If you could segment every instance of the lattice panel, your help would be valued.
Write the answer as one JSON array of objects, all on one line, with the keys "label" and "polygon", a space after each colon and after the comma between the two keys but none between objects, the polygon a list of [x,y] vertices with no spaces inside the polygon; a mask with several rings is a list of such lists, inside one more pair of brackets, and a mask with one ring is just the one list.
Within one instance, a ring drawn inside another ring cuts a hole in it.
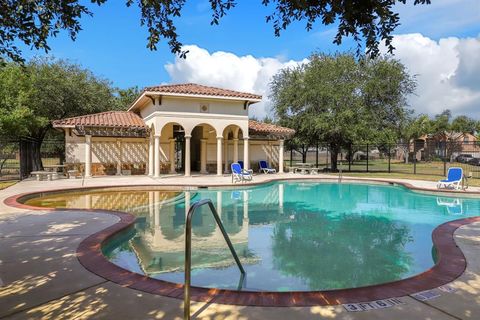
[{"label": "lattice panel", "polygon": [[144,163],[147,161],[147,157],[148,147],[146,143],[136,142],[122,142],[122,162],[131,163]]},{"label": "lattice panel", "polygon": [[279,147],[277,146],[264,144],[263,146],[262,144],[262,149],[266,155],[270,155],[270,159],[271,163],[270,164],[271,166],[278,165],[279,159]]},{"label": "lattice panel", "polygon": [[116,142],[104,142],[98,141],[100,142],[94,141],[96,142],[92,142],[92,153],[97,157],[99,162],[105,164],[112,163],[116,163],[119,158],[120,154],[118,146]]}]

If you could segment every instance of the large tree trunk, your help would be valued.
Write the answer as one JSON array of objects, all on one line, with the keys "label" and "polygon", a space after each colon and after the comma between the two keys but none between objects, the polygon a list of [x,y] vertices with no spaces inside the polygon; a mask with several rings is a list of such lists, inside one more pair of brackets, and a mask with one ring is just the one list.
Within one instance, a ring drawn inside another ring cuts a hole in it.
[{"label": "large tree trunk", "polygon": [[32,171],[43,171],[44,169],[41,157],[41,147],[46,134],[50,128],[50,126],[48,126],[41,129],[40,129],[36,132],[32,133],[32,141],[31,145],[32,149],[31,154]]},{"label": "large tree trunk", "polygon": [[32,141],[32,170],[35,171],[43,171],[44,169],[43,164],[41,158],[41,147],[43,140],[44,139],[40,140],[36,140]]},{"label": "large tree trunk", "polygon": [[410,163],[409,162],[409,147],[405,148],[403,148],[404,158],[405,165],[406,164]]},{"label": "large tree trunk", "polygon": [[337,146],[330,146],[330,153],[331,167],[331,171],[333,172],[337,172],[338,170],[338,161],[339,147]]}]

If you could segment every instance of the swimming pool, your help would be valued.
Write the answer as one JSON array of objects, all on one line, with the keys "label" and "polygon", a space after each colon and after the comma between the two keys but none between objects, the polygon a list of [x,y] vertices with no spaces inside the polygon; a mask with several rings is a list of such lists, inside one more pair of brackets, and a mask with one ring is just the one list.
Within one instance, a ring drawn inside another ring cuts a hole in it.
[{"label": "swimming pool", "polygon": [[[184,219],[190,204],[198,200],[208,198],[213,200],[237,252],[247,272],[247,276],[242,289],[250,291],[303,291],[363,287],[403,279],[422,272],[435,265],[435,256],[431,236],[433,229],[444,222],[480,214],[480,200],[421,194],[400,186],[371,184],[283,181],[234,190],[225,188],[170,192],[149,190],[115,191],[91,191],[46,195],[27,200],[25,204],[39,206],[116,209],[133,213],[137,218],[135,227],[105,245],[103,251],[110,261],[126,269],[155,278],[178,283],[183,283],[184,243]],[[196,286],[237,289],[239,282],[239,272],[208,209],[203,207],[193,218],[192,284]]]}]

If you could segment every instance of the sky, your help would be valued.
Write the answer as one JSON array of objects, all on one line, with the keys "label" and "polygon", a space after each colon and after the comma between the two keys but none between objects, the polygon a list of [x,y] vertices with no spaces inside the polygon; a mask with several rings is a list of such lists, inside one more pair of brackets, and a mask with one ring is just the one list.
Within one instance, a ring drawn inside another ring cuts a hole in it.
[{"label": "sky", "polygon": [[[189,0],[176,22],[179,39],[189,51],[186,59],[179,58],[171,53],[165,41],[159,43],[157,52],[146,49],[148,30],[140,25],[140,10],[136,7],[126,8],[125,1],[111,0],[102,6],[90,5],[93,17],[86,16],[81,19],[82,29],[75,42],[70,39],[65,32],[50,40],[51,55],[57,58],[68,59],[91,70],[98,76],[111,80],[114,85],[121,88],[136,86],[143,87],[161,84],[190,82],[261,94],[264,98],[262,102],[251,107],[251,115],[261,118],[271,114],[268,88],[271,77],[281,69],[307,62],[308,56],[315,51],[330,53],[356,50],[356,44],[348,38],[339,46],[332,43],[336,30],[336,25],[323,26],[319,21],[312,30],[306,31],[304,22],[293,23],[279,37],[275,37],[272,25],[265,22],[265,16],[271,13],[274,8],[262,6],[260,0],[241,1],[221,20],[219,26],[210,26],[211,12],[208,0]],[[416,93],[409,98],[410,107],[417,113],[437,114],[448,108],[455,115],[464,114],[480,120],[480,0],[433,0],[431,5],[413,6],[413,0],[408,1],[407,5],[397,4],[395,10],[399,13],[401,25],[394,31],[395,58],[400,60],[416,78],[418,83]],[[24,55],[27,59],[45,53],[24,47]]]}]

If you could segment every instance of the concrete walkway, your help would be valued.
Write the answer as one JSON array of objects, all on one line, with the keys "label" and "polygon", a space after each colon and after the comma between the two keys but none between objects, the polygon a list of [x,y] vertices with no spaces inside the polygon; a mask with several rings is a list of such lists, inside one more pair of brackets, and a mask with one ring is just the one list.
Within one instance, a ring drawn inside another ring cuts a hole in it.
[{"label": "concrete walkway", "polygon": [[[59,180],[50,182],[25,181],[0,192],[0,276],[0,319],[181,319],[183,315],[182,301],[137,291],[119,286],[93,274],[82,267],[75,256],[76,247],[84,238],[117,222],[117,217],[105,214],[77,211],[26,211],[5,206],[2,201],[10,195],[49,189],[58,189],[82,186],[82,180]],[[347,312],[342,306],[286,308],[229,306],[212,303],[193,303],[192,310],[198,319],[422,319],[480,319],[480,258],[478,254],[480,247],[480,222],[459,228],[455,235],[455,239],[467,258],[468,263],[466,272],[450,285],[453,291],[448,293],[435,289],[433,293],[439,293],[438,297],[422,302],[411,297],[400,297],[404,304],[384,309],[359,312]],[[143,184],[202,184],[209,185],[230,183],[229,177],[174,177],[155,180],[147,177],[117,177],[88,179],[83,183],[87,186]],[[423,187],[434,187],[434,183],[414,180],[408,182]],[[257,176],[255,180],[266,179],[270,176]],[[284,174],[286,178],[293,175]]]}]

